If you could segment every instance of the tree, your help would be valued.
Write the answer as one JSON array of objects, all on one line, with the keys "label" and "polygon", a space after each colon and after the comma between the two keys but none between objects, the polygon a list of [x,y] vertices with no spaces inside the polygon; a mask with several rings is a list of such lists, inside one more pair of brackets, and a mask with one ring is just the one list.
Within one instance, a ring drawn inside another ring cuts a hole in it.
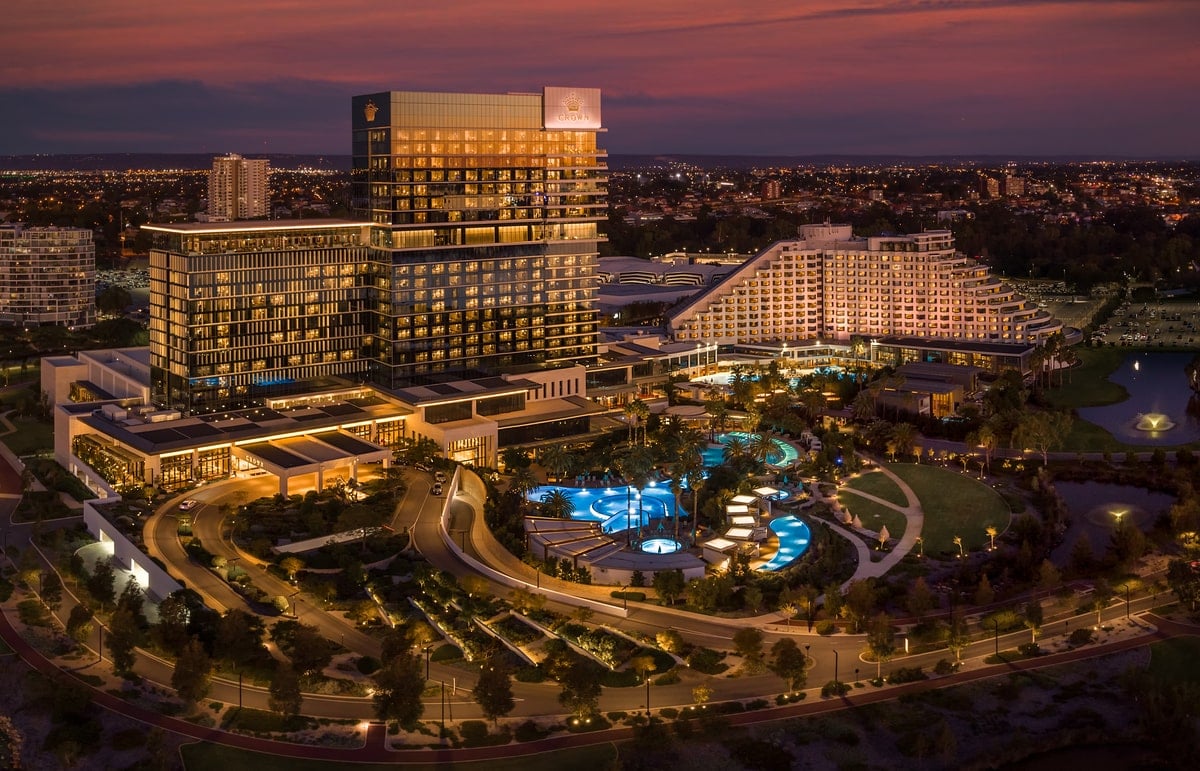
[{"label": "tree", "polygon": [[986,606],[991,604],[995,599],[995,593],[986,574],[982,574],[980,582],[976,590],[974,599],[976,605]]},{"label": "tree", "polygon": [[1031,643],[1036,642],[1036,638],[1044,620],[1043,608],[1037,599],[1032,599],[1025,605],[1024,624],[1031,630]]},{"label": "tree", "polygon": [[483,715],[495,724],[499,717],[509,714],[515,706],[512,689],[512,680],[507,668],[500,664],[489,662],[484,664],[472,692],[473,697],[480,706]]},{"label": "tree", "polygon": [[1055,590],[1061,583],[1061,573],[1053,563],[1048,559],[1044,559],[1039,569],[1039,586],[1049,594]]},{"label": "tree", "polygon": [[294,582],[298,573],[305,568],[305,562],[300,558],[294,555],[290,555],[280,560],[280,568],[284,570],[288,577],[288,580]]},{"label": "tree", "polygon": [[86,581],[86,586],[90,595],[102,607],[111,607],[116,597],[114,588],[115,572],[107,560],[101,559],[96,562],[92,573]]},{"label": "tree", "polygon": [[1051,449],[1060,445],[1070,432],[1073,420],[1069,413],[1061,412],[1046,412],[1041,411],[1026,413],[1021,417],[1013,434],[1014,446],[1034,449],[1041,455],[1043,466],[1048,462],[1048,453]]},{"label": "tree", "polygon": [[911,424],[904,422],[896,424],[893,428],[891,442],[894,449],[893,456],[898,455],[905,456],[912,455],[918,434],[916,428]]},{"label": "tree", "polygon": [[894,633],[891,624],[891,620],[886,613],[880,613],[873,617],[867,631],[867,646],[876,659],[877,663],[877,679],[881,678],[881,666],[883,661],[890,659],[896,649]]},{"label": "tree", "polygon": [[1111,549],[1116,563],[1122,567],[1127,567],[1138,560],[1145,551],[1146,543],[1145,536],[1129,517],[1120,517],[1117,521],[1111,536]]},{"label": "tree", "polygon": [[1200,600],[1200,572],[1193,568],[1189,562],[1181,559],[1175,559],[1168,562],[1167,583],[1182,603],[1190,604],[1191,609],[1195,611],[1197,600]]},{"label": "tree", "polygon": [[834,581],[826,585],[824,593],[824,608],[827,614],[830,619],[835,619],[841,616],[845,600],[839,584]]},{"label": "tree", "polygon": [[661,599],[668,605],[673,605],[684,592],[686,584],[683,572],[679,569],[655,571],[652,581],[652,586]]},{"label": "tree", "polygon": [[402,653],[389,661],[374,675],[377,686],[373,699],[376,716],[382,720],[396,720],[402,725],[408,726],[416,723],[423,713],[424,707],[421,698],[425,683],[422,663],[418,657],[410,653]]},{"label": "tree", "polygon": [[907,610],[919,621],[934,607],[934,597],[923,577],[918,577],[910,587],[905,599]]},{"label": "tree", "polygon": [[135,578],[131,576],[127,581],[125,587],[117,601],[116,609],[128,609],[141,631],[148,629],[149,623],[144,611],[144,600],[145,596],[143,591]]},{"label": "tree", "polygon": [[244,666],[252,661],[262,653],[262,642],[264,627],[261,619],[240,609],[230,609],[221,618],[217,625],[214,649],[225,660],[236,666]]},{"label": "tree", "polygon": [[126,288],[115,285],[109,285],[96,295],[95,303],[97,310],[106,315],[120,315],[132,302],[131,294]]},{"label": "tree", "polygon": [[286,718],[292,718],[300,713],[302,706],[302,694],[299,675],[293,667],[282,665],[276,668],[269,685],[268,705],[271,710]]},{"label": "tree", "polygon": [[695,705],[702,706],[706,704],[711,698],[713,693],[713,689],[710,682],[705,682],[692,687],[692,698]]},{"label": "tree", "polygon": [[656,642],[659,648],[668,653],[679,653],[683,648],[684,642],[682,636],[675,629],[665,629],[656,634]]},{"label": "tree", "polygon": [[135,661],[134,649],[141,641],[141,630],[131,611],[125,607],[114,612],[111,618],[107,643],[115,674],[123,676],[130,674]]},{"label": "tree", "polygon": [[971,643],[967,623],[960,611],[956,611],[951,614],[946,647],[954,653],[956,660],[961,660],[962,651]]},{"label": "tree", "polygon": [[79,643],[84,643],[89,639],[95,627],[93,612],[85,604],[78,604],[72,608],[67,620],[66,631],[69,637]]},{"label": "tree", "polygon": [[749,668],[753,669],[762,663],[764,652],[763,648],[764,636],[761,630],[753,627],[742,627],[735,632],[732,639],[736,651],[745,661]]},{"label": "tree", "polygon": [[568,519],[574,510],[574,505],[569,495],[560,489],[554,489],[544,494],[541,499],[541,506],[544,515],[551,518]]},{"label": "tree", "polygon": [[584,660],[576,660],[562,673],[561,682],[562,689],[559,695],[559,703],[577,717],[584,718],[596,713],[598,708],[601,686],[598,678],[594,674],[591,667]]},{"label": "tree", "polygon": [[1071,572],[1077,575],[1087,575],[1092,571],[1095,565],[1095,554],[1086,532],[1081,532],[1078,538],[1072,547],[1069,557],[1069,565]]},{"label": "tree", "polygon": [[293,667],[299,675],[321,671],[331,663],[334,645],[321,634],[317,627],[292,621],[282,621],[273,626],[271,632],[271,638],[291,661]]},{"label": "tree", "polygon": [[793,639],[789,638],[781,638],[771,648],[772,661],[771,668],[773,672],[787,683],[789,690],[794,691],[803,687],[806,677],[807,658]]},{"label": "tree", "polygon": [[866,620],[874,609],[876,600],[875,590],[872,582],[868,580],[853,580],[847,587],[844,606],[842,610],[853,630],[857,632],[861,630]]},{"label": "tree", "polygon": [[205,697],[210,692],[212,663],[198,638],[192,637],[182,650],[176,662],[171,681],[171,685],[185,702],[193,705]]},{"label": "tree", "polygon": [[40,583],[41,589],[40,594],[43,602],[53,611],[57,611],[61,604],[63,593],[63,583],[57,572],[51,570],[43,573]]}]

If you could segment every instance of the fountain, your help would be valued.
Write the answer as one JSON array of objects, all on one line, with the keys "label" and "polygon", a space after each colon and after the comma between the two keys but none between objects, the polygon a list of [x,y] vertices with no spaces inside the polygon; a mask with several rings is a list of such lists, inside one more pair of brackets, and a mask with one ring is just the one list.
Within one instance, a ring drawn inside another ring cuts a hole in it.
[{"label": "fountain", "polygon": [[1139,431],[1154,433],[1170,430],[1176,425],[1167,415],[1160,413],[1147,413],[1139,415],[1135,427]]}]

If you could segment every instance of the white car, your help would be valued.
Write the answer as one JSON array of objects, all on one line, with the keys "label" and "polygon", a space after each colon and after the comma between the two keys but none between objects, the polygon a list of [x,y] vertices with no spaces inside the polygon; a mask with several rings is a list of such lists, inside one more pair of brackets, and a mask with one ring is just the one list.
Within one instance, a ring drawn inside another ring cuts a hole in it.
[{"label": "white car", "polygon": [[201,503],[197,500],[193,499],[186,499],[180,503],[178,507],[180,511],[189,511]]},{"label": "white car", "polygon": [[440,483],[445,483],[447,480],[446,474],[442,471],[438,471],[434,473],[434,478],[435,482]]}]

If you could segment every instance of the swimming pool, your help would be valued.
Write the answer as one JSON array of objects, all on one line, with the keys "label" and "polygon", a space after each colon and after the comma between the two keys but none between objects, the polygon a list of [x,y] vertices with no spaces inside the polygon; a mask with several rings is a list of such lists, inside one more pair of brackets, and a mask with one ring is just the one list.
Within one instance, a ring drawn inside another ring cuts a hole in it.
[{"label": "swimming pool", "polygon": [[[639,527],[639,490],[630,486],[599,488],[578,488],[548,485],[536,488],[527,495],[528,501],[541,502],[543,496],[552,491],[562,491],[575,506],[570,518],[578,520],[599,522],[604,533],[612,533]],[[670,519],[675,513],[674,495],[666,484],[651,482],[640,491],[640,515],[642,524],[649,524],[652,519]],[[681,518],[688,515],[682,505],[677,509]]]},{"label": "swimming pool", "polygon": [[[716,435],[716,440],[722,447],[708,447],[702,451],[704,465],[709,468],[721,465],[724,461],[725,447],[731,440],[736,439],[747,447],[760,436],[754,433],[735,431]],[[794,463],[800,457],[797,449],[789,443],[777,438],[771,438],[773,449],[768,452],[766,462],[770,465],[782,468]]]},{"label": "swimming pool", "polygon": [[757,569],[764,571],[775,571],[785,568],[801,556],[808,548],[811,537],[811,532],[807,524],[802,520],[792,515],[788,515],[771,520],[769,527],[779,540],[779,548],[768,562]]}]

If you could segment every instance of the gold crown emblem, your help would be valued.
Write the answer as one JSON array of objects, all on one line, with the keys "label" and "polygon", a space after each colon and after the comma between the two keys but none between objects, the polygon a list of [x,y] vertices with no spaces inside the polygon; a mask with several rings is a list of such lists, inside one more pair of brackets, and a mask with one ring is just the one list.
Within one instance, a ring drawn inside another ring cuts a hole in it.
[{"label": "gold crown emblem", "polygon": [[373,122],[378,112],[378,108],[372,100],[368,100],[364,107],[364,115],[367,122]]},{"label": "gold crown emblem", "polygon": [[564,99],[562,103],[568,112],[579,112],[582,107],[582,101],[575,92],[570,92]]}]

